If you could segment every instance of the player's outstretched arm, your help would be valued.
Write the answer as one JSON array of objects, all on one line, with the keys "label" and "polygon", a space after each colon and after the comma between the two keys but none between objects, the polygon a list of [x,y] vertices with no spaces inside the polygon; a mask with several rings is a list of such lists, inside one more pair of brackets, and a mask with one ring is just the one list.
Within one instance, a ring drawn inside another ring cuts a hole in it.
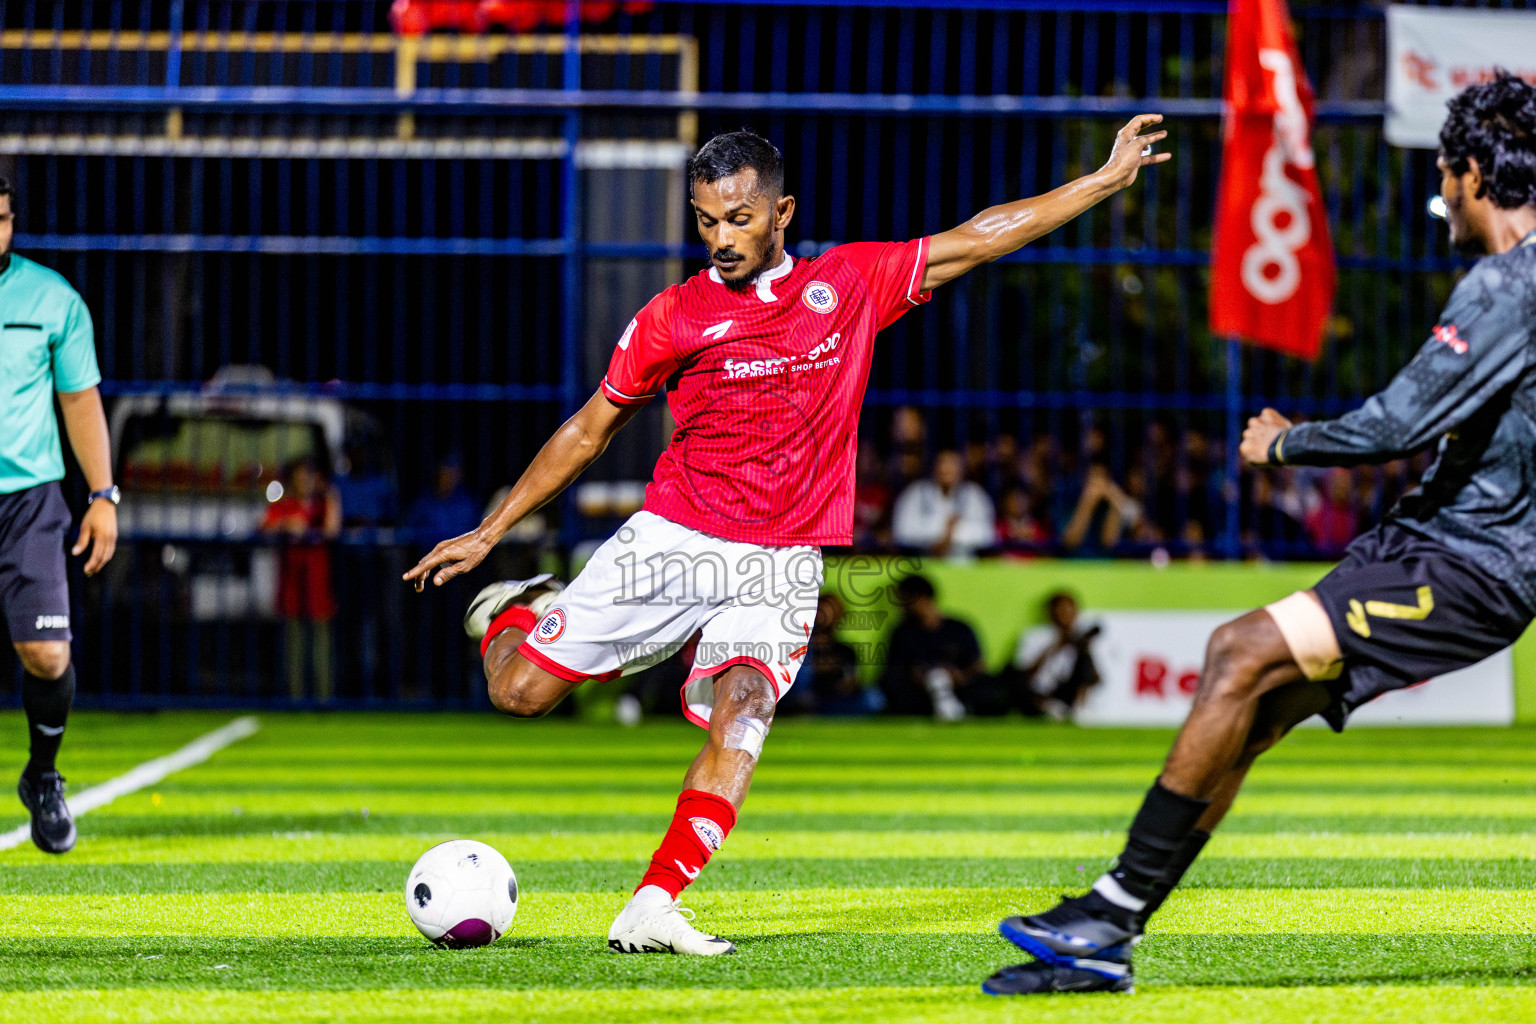
[{"label": "player's outstretched arm", "polygon": [[1463,424],[1525,373],[1532,360],[1528,308],[1499,269],[1480,263],[1457,285],[1438,323],[1415,357],[1380,391],[1356,409],[1336,419],[1294,425],[1270,408],[1249,422],[1239,451],[1245,460],[1256,465],[1352,466],[1383,463],[1424,450]]},{"label": "player's outstretched arm", "polygon": [[1117,133],[1109,160],[1098,170],[1041,196],[988,208],[958,227],[932,236],[922,287],[925,291],[946,283],[984,263],[991,262],[1064,225],[1104,199],[1134,183],[1141,168],[1171,160],[1172,154],[1151,152],[1151,147],[1166,138],[1168,132],[1160,130],[1141,136],[1142,128],[1162,122],[1161,114],[1138,115]]},{"label": "player's outstretched arm", "polygon": [[640,405],[619,405],[598,392],[545,443],[501,504],[477,528],[461,536],[441,542],[402,577],[421,591],[429,578],[438,586],[478,565],[514,525],[561,493],[604,451],[615,434],[641,409]]}]

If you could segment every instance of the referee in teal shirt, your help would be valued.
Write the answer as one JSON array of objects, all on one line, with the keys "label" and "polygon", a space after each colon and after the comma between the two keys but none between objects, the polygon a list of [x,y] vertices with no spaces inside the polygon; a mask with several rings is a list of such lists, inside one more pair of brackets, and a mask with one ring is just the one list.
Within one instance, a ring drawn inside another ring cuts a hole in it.
[{"label": "referee in teal shirt", "polygon": [[91,576],[113,557],[117,535],[117,488],[113,485],[107,426],[97,385],[100,381],[90,314],[77,292],[58,273],[12,253],[15,193],[8,181],[0,177],[0,425],[0,609],[24,671],[23,704],[29,726],[30,758],[18,785],[18,794],[31,815],[33,842],[45,852],[62,853],[73,848],[77,832],[64,800],[64,781],[54,765],[75,690],[64,545],[72,517],[58,486],[65,473],[54,405],[56,394],[70,443],[91,492],[72,554],[89,553],[83,570]]}]

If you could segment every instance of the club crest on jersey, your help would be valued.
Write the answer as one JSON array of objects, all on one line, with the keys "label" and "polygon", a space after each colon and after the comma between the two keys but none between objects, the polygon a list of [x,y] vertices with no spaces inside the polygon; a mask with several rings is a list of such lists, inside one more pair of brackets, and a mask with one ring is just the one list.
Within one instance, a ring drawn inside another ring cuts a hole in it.
[{"label": "club crest on jersey", "polygon": [[714,821],[705,817],[690,817],[690,823],[699,839],[712,851],[718,851],[722,846],[725,836],[724,830]]},{"label": "club crest on jersey", "polygon": [[830,284],[817,280],[812,280],[804,289],[802,293],[802,299],[806,306],[819,314],[829,314],[837,308],[839,299],[836,291]]},{"label": "club crest on jersey", "polygon": [[536,642],[546,644],[556,641],[564,632],[566,621],[563,610],[556,608],[548,612],[537,624],[534,631],[534,638]]}]

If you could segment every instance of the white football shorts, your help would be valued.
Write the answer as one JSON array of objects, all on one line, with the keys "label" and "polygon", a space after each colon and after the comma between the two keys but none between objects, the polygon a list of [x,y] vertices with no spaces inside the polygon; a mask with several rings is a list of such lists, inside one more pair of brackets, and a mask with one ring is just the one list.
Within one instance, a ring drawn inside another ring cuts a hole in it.
[{"label": "white football shorts", "polygon": [[595,551],[591,559],[519,647],[519,653],[560,678],[609,680],[659,663],[682,648],[697,631],[700,635],[682,697],[686,718],[706,729],[713,705],[714,677],[728,667],[747,663],[771,680],[777,700],[791,687],[804,657],[824,576],[820,548],[811,545],[772,547],[725,540],[680,525],[649,512],[639,511]]}]

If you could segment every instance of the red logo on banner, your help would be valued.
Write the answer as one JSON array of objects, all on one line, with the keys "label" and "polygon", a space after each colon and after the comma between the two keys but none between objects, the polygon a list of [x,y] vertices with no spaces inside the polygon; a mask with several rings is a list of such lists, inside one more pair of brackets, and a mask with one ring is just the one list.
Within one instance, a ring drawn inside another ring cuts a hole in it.
[{"label": "red logo on banner", "polygon": [[1210,312],[1212,333],[1239,337],[1310,360],[1318,354],[1335,287],[1335,264],[1310,141],[1312,95],[1289,30],[1289,15],[1285,0],[1230,0],[1223,159],[1216,218]]}]

